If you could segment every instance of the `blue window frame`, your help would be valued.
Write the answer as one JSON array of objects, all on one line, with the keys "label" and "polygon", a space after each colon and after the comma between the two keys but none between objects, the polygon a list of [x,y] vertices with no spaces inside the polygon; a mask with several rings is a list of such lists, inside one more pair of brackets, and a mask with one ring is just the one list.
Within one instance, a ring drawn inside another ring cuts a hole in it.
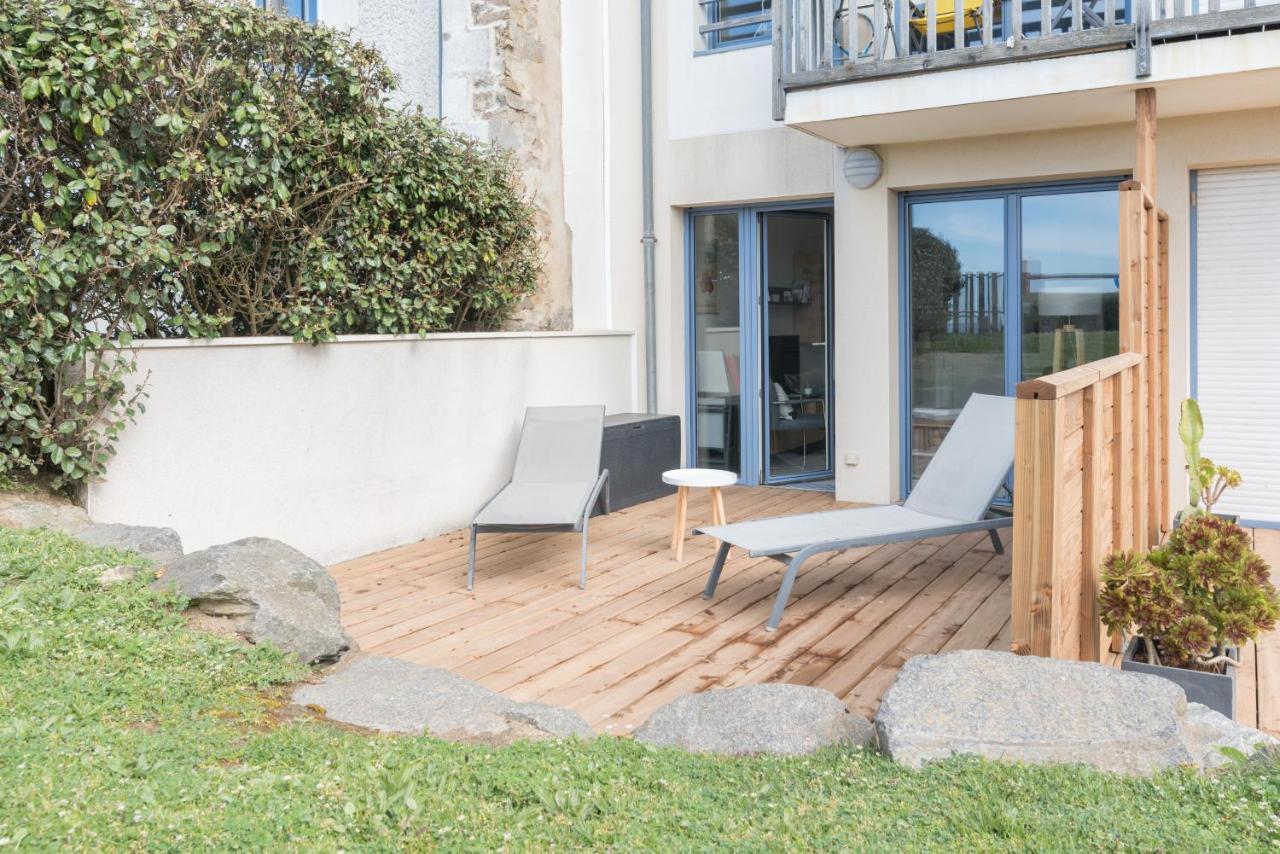
[{"label": "blue window frame", "polygon": [[[806,471],[793,476],[772,472],[763,452],[764,441],[762,377],[768,375],[768,351],[761,337],[767,332],[762,277],[766,251],[761,241],[763,216],[779,213],[825,213],[827,220],[826,264],[828,296],[833,262],[831,242],[832,202],[830,198],[748,206],[687,208],[685,222],[685,441],[687,465],[723,468],[738,472],[742,485],[821,479],[832,476],[832,471]],[[736,414],[706,413],[699,402],[698,317],[711,312],[733,315],[724,327],[702,331],[731,337],[727,343],[733,357],[734,373],[724,372],[721,381],[729,385],[717,391],[731,396]],[[725,255],[716,266],[727,278],[723,294],[700,289],[697,230],[699,221],[713,227]],[[712,427],[708,419],[726,418],[715,431],[724,438],[719,444],[722,456],[711,461],[704,457],[704,434]],[[834,406],[833,347],[824,347],[828,380],[828,412]],[[827,433],[828,453],[834,454],[834,418],[828,414]],[[828,308],[825,333],[827,343],[832,341],[832,314]]]},{"label": "blue window frame", "polygon": [[279,8],[287,15],[301,19],[308,22],[314,22],[316,18],[316,6],[317,0],[284,0],[278,4],[277,0],[254,0],[257,8]]},{"label": "blue window frame", "polygon": [[770,43],[772,36],[772,0],[697,0],[702,9],[705,22],[700,28],[705,52],[721,51]]},{"label": "blue window frame", "polygon": [[[962,219],[966,230],[979,229],[979,221],[999,220],[1001,224],[986,229],[988,242],[1003,244],[991,250],[987,265],[992,273],[980,282],[988,288],[996,282],[996,322],[990,324],[991,313],[981,313],[985,303],[979,298],[969,307],[979,311],[976,322],[950,311],[933,318],[950,333],[952,323],[990,323],[982,332],[992,339],[991,344],[998,349],[1003,376],[986,377],[1010,395],[1024,376],[1046,374],[1043,348],[1030,359],[1023,346],[1029,338],[1053,343],[1053,362],[1064,352],[1079,357],[1085,333],[1075,333],[1075,325],[1063,325],[1066,334],[1031,327],[1024,313],[1055,317],[1071,309],[1041,305],[1050,297],[1063,304],[1085,302],[1111,281],[1110,275],[1077,275],[1077,270],[1045,270],[1024,260],[1024,214],[1041,227],[1027,242],[1045,245],[1043,210],[1044,197],[1114,191],[1125,176],[1098,179],[995,187],[955,191],[903,192],[899,198],[899,264],[900,486],[902,496],[907,495],[923,462],[913,444],[931,444],[946,431],[946,416],[956,408],[954,401],[924,415],[937,415],[936,429],[930,435],[930,424],[916,418],[915,343],[912,273],[912,243],[917,223],[912,206],[966,202],[982,204],[984,211],[968,210]],[[969,293],[968,271],[958,266],[954,273],[961,293]],[[1113,239],[1119,228],[1099,228],[1098,240]],[[954,238],[944,232],[941,244],[955,254]],[[1071,248],[1072,235],[1062,235],[1062,249]],[[948,369],[962,361],[954,357],[947,359]],[[1088,360],[1105,354],[1089,352]],[[1067,324],[1074,319],[1064,315]]]}]

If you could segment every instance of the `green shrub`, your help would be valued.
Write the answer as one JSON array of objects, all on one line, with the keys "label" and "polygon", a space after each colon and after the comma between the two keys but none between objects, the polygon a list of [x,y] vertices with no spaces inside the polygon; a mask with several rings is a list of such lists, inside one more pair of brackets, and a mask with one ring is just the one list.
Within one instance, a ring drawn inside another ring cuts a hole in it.
[{"label": "green shrub", "polygon": [[0,0],[0,398],[0,477],[44,470],[60,486],[100,474],[120,430],[139,411],[140,387],[128,378],[134,363],[127,349],[134,337],[284,334],[318,342],[342,333],[406,333],[494,326],[536,285],[540,262],[531,209],[519,195],[510,158],[446,130],[433,120],[391,109],[385,98],[395,80],[377,54],[328,29],[259,11],[244,3],[158,0]]},{"label": "green shrub", "polygon": [[1168,540],[1144,557],[1130,552],[1114,554],[1104,565],[1100,604],[1103,624],[1111,631],[1134,631],[1156,646],[1161,664],[1187,667],[1211,656],[1215,648],[1238,647],[1274,628],[1280,609],[1280,598],[1270,580],[1270,567],[1250,546],[1249,534],[1236,523],[1208,514],[1192,514],[1170,533]]}]

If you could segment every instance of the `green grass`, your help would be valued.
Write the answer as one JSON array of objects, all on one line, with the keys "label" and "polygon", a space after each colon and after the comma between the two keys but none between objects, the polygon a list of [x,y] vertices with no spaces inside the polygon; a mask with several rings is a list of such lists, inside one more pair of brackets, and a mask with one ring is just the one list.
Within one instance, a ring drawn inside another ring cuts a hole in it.
[{"label": "green grass", "polygon": [[1260,849],[1280,842],[1280,768],[1257,761],[1208,778],[1180,771],[1138,780],[1068,768],[1034,768],[964,760],[910,773],[874,755],[834,751],[804,759],[714,759],[652,749],[624,740],[521,745],[504,749],[458,746],[423,737],[373,736],[328,725],[281,705],[282,684],[303,676],[305,670],[269,648],[250,649],[184,628],[176,600],[151,593],[140,582],[99,590],[95,574],[122,559],[118,553],[85,547],[57,534],[0,532],[0,849],[237,849],[295,850],[658,848],[665,850],[825,848],[864,849]]}]

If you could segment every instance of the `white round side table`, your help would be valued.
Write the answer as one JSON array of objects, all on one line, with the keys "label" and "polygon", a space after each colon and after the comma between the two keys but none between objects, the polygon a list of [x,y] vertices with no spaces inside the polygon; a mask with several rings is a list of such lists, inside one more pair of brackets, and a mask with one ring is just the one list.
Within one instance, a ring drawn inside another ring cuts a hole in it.
[{"label": "white round side table", "polygon": [[709,488],[713,525],[727,524],[721,488],[735,484],[739,478],[736,473],[727,471],[699,468],[667,470],[662,476],[663,482],[677,487],[677,497],[676,514],[671,543],[677,561],[681,560],[685,538],[688,495],[690,488]]}]

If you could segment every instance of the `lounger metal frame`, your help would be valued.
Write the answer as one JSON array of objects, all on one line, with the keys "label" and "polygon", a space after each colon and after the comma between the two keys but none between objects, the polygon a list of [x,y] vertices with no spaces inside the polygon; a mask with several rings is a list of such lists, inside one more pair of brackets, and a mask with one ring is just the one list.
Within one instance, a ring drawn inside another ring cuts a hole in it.
[{"label": "lounger metal frame", "polygon": [[[962,522],[937,528],[868,536],[850,539],[820,542],[780,551],[747,551],[751,558],[766,557],[787,565],[766,629],[769,632],[777,631],[798,573],[805,562],[817,554],[842,551],[855,548],[969,533],[977,531],[987,531],[997,554],[1004,554],[1004,549],[997,531],[1012,526],[1012,516],[1000,515],[974,522]],[[713,597],[726,560],[733,543],[721,541],[703,595],[704,600]]]},{"label": "lounger metal frame", "polygon": [[[470,524],[470,540],[468,557],[467,590],[473,590],[477,539],[478,532],[582,532],[579,590],[585,589],[588,551],[589,518],[599,504],[605,516],[610,513],[610,501],[608,483],[609,469],[602,469],[595,484],[578,516],[572,524],[487,525],[474,523]],[[500,490],[484,503],[477,516],[504,491]]]}]

